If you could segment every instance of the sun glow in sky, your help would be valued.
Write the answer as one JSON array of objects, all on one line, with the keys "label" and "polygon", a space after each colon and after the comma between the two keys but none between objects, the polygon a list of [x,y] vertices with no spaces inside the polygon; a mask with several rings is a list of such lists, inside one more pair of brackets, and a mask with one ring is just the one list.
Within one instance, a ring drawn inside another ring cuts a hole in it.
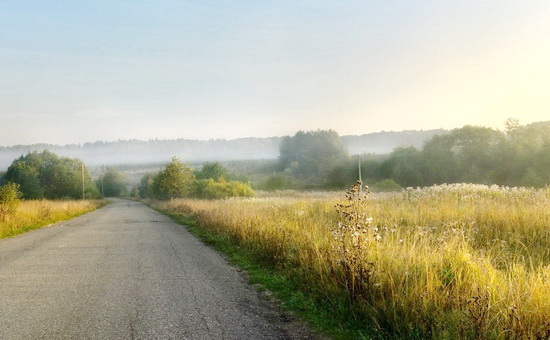
[{"label": "sun glow in sky", "polygon": [[41,142],[65,144],[100,140],[166,138],[210,139],[293,134],[299,129],[333,128],[341,134],[360,134],[385,130],[453,128],[469,124],[502,128],[507,118],[514,117],[525,123],[550,119],[550,1],[535,1],[163,1],[7,1],[0,2],[0,146]]}]

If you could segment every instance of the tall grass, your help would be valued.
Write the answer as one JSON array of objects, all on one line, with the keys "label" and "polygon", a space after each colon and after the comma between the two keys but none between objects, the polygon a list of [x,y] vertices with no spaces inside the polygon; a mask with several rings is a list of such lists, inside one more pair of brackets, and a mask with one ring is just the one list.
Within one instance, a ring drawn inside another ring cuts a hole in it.
[{"label": "tall grass", "polygon": [[69,219],[96,209],[106,204],[106,201],[98,201],[86,200],[82,201],[70,200],[61,201],[41,200],[28,200],[21,202],[16,211],[5,218],[0,220],[0,238],[12,236],[31,230],[39,228],[50,224]]},{"label": "tall grass", "polygon": [[[538,190],[491,187],[476,185],[444,185],[421,189],[408,189],[396,195],[375,196],[357,202],[358,192],[348,193],[350,198],[337,200],[328,197],[237,199],[218,201],[180,200],[153,203],[157,208],[180,214],[195,214],[201,226],[251,250],[267,265],[273,266],[300,281],[305,292],[330,303],[336,316],[356,318],[375,330],[380,337],[418,338],[525,339],[550,339],[550,189]],[[339,212],[333,207],[340,203]]]}]

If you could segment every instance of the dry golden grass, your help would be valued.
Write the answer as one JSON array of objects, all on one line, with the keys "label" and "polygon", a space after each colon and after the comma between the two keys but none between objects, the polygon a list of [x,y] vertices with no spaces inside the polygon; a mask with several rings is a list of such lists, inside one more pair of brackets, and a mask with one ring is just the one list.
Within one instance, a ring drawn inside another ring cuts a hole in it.
[{"label": "dry golden grass", "polygon": [[538,190],[502,188],[473,185],[444,185],[422,189],[408,189],[398,194],[372,197],[359,205],[359,219],[347,220],[338,215],[334,206],[347,201],[320,197],[233,199],[221,201],[181,200],[154,203],[155,207],[175,213],[194,213],[202,227],[229,237],[300,278],[309,291],[315,291],[326,299],[335,301],[344,295],[353,310],[388,337],[413,337],[497,339],[550,339],[550,189]]},{"label": "dry golden grass", "polygon": [[106,201],[96,201],[88,200],[80,201],[72,200],[62,201],[40,200],[31,200],[27,201],[22,201],[13,215],[8,216],[4,219],[0,221],[0,238],[12,236],[23,232],[42,227],[46,225],[69,219],[96,209],[101,206],[105,205]]}]

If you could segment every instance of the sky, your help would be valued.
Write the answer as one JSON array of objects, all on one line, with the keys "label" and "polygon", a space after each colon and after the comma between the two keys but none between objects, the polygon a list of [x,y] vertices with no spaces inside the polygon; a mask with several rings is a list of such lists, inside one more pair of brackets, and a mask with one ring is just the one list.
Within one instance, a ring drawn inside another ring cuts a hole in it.
[{"label": "sky", "polygon": [[394,130],[456,128],[468,124],[503,128],[506,118],[517,118],[523,124],[550,119],[550,2],[546,0],[489,1],[475,0],[332,1],[314,0],[244,1],[108,0],[80,1],[4,0],[0,2],[0,145],[43,143],[68,144],[100,140],[173,138],[206,139],[292,135],[298,130],[333,129],[342,135]]}]

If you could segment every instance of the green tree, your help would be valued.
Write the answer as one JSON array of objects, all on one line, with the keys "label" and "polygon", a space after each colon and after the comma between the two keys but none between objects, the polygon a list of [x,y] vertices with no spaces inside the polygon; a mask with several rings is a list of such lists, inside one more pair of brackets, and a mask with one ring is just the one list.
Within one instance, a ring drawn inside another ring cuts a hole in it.
[{"label": "green tree", "polygon": [[481,183],[490,181],[487,175],[497,167],[496,157],[499,144],[504,140],[505,136],[503,132],[491,128],[472,126],[466,126],[462,128],[453,130],[450,137],[454,139],[453,151],[461,170],[460,182],[476,182]]},{"label": "green tree", "polygon": [[292,181],[288,178],[281,174],[273,174],[267,178],[261,186],[261,189],[269,191],[288,189],[292,188]]},{"label": "green tree", "polygon": [[521,185],[525,184],[527,178],[532,177],[529,181],[533,182],[538,179],[541,186],[550,183],[548,176],[548,168],[546,165],[550,164],[548,157],[549,154],[548,145],[550,145],[550,122],[539,122],[517,127],[509,137],[508,142],[511,156],[507,163],[503,163],[503,168],[505,169],[509,185]]},{"label": "green tree", "polygon": [[338,164],[348,159],[348,154],[338,134],[333,130],[318,130],[305,132],[299,131],[292,137],[287,136],[281,140],[279,160],[282,168],[290,169],[293,174],[298,177],[306,178],[319,182],[326,177],[326,174]]},{"label": "green tree", "polygon": [[110,167],[99,179],[97,184],[99,189],[102,189],[102,194],[107,197],[118,197],[123,195],[127,192],[128,182],[126,177],[123,172],[114,167]]},{"label": "green tree", "polygon": [[384,178],[393,179],[400,185],[404,187],[409,186],[422,186],[425,182],[423,174],[423,168],[424,168],[420,151],[413,147],[404,147],[396,149],[391,153],[389,158],[381,164],[380,171],[384,174]]},{"label": "green tree", "polygon": [[535,170],[537,174],[541,181],[541,186],[546,184],[550,184],[550,142],[542,146],[534,157],[535,158],[534,163]]},{"label": "green tree", "polygon": [[11,181],[19,184],[19,189],[22,193],[22,196],[26,199],[40,199],[44,197],[44,190],[41,184],[39,175],[39,169],[32,167],[32,165],[22,161],[18,161],[13,163],[10,167],[8,172],[6,173],[5,177]]},{"label": "green tree", "polygon": [[138,187],[139,195],[142,198],[153,198],[154,196],[153,186],[155,177],[157,175],[153,174],[147,174],[142,177],[142,178]]},{"label": "green tree", "polygon": [[528,168],[523,176],[519,182],[519,185],[527,187],[540,187],[544,185],[543,179],[538,175],[534,169],[530,168]]},{"label": "green tree", "polygon": [[511,135],[513,135],[521,126],[518,119],[512,118],[508,118],[505,122],[505,128],[506,134]]},{"label": "green tree", "polygon": [[[82,198],[82,166],[80,162],[76,160],[65,158],[60,158],[53,164],[45,168],[42,173],[42,181],[46,197],[49,198],[59,199],[64,198]],[[88,183],[91,181],[88,177]]]},{"label": "green tree", "polygon": [[201,170],[196,172],[195,175],[197,179],[212,179],[216,181],[222,179],[230,179],[231,176],[228,170],[219,163],[217,162],[210,163],[208,162],[203,165]]},{"label": "green tree", "polygon": [[189,166],[181,162],[177,157],[173,157],[170,163],[167,164],[165,168],[161,170],[155,178],[153,184],[153,193],[155,198],[162,199],[168,199],[184,197],[190,192],[195,179],[193,171]]},{"label": "green tree", "polygon": [[326,186],[329,188],[346,188],[350,186],[350,183],[355,183],[358,179],[358,164],[355,162],[347,162],[340,165],[334,167],[327,173],[326,180]]},{"label": "green tree", "polygon": [[41,152],[33,151],[15,160],[8,169],[5,176],[5,180],[19,184],[24,199],[34,199],[47,198],[51,199],[70,198],[77,199],[82,197],[82,185],[84,179],[85,193],[86,197],[90,198],[94,198],[98,196],[98,192],[92,182],[87,169],[80,160],[64,157],[60,157],[53,153],[46,150]]},{"label": "green tree", "polygon": [[[419,156],[421,157],[420,162],[423,168],[418,170],[422,173],[422,178],[421,185],[427,185],[447,183],[453,183],[458,181],[461,174],[458,162],[453,151],[455,141],[454,137],[449,134],[445,135],[436,135],[426,142]],[[411,186],[409,182],[406,186]]]},{"label": "green tree", "polygon": [[359,178],[359,170],[358,163],[360,160],[361,166],[361,178],[363,182],[369,185],[385,178],[383,173],[381,175],[381,166],[386,157],[378,155],[367,154],[359,157],[355,157],[347,162],[343,162],[335,167],[327,174],[326,185],[327,188],[347,188],[354,184]]}]

